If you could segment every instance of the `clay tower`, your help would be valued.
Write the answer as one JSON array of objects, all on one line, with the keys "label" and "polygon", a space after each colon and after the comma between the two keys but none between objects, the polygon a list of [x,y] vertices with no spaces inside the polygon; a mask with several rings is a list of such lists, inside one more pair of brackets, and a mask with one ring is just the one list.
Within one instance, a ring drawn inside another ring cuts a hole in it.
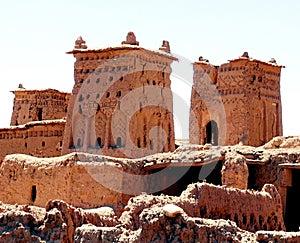
[{"label": "clay tower", "polygon": [[242,56],[218,67],[211,65],[208,61],[200,57],[198,62],[194,62],[194,82],[192,92],[190,127],[190,142],[200,144],[211,143],[214,145],[231,145],[241,143],[245,145],[259,146],[269,141],[275,136],[282,135],[282,117],[280,87],[280,78],[282,66],[278,65],[274,59],[266,62],[250,58],[246,51]]},{"label": "clay tower", "polygon": [[88,49],[84,40],[80,37],[80,41],[84,46],[78,44],[77,39],[74,49],[67,54],[73,54],[76,60],[74,66],[74,77],[75,81],[68,108],[68,113],[63,146],[63,154],[75,151],[82,151],[90,153],[108,155],[118,157],[126,157],[135,158],[159,152],[174,151],[175,145],[172,100],[170,85],[171,62],[176,59],[165,50],[151,51],[140,47],[133,32],[129,32],[126,39],[120,46],[95,49]]}]

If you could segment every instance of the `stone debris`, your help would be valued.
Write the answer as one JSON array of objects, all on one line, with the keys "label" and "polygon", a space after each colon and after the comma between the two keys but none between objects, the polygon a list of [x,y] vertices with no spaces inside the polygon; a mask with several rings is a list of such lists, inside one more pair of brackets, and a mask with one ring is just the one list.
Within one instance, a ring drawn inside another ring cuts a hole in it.
[{"label": "stone debris", "polygon": [[183,212],[182,208],[179,207],[173,204],[168,204],[164,206],[163,207],[163,211],[166,216],[173,218],[177,216],[178,214],[182,214]]},{"label": "stone debris", "polygon": [[[45,208],[33,207],[32,206],[0,204],[1,213],[0,228],[0,242],[49,242],[63,242],[67,243],[76,242],[172,242],[277,242],[296,242],[300,240],[300,235],[296,233],[280,231],[264,231],[260,230],[255,233],[244,230],[237,226],[236,222],[223,219],[213,219],[198,217],[189,213],[188,206],[189,202],[193,203],[193,199],[197,194],[190,194],[186,191],[180,198],[167,196],[153,196],[145,194],[132,198],[124,209],[121,217],[117,218],[115,213],[110,207],[104,207],[86,210],[80,208],[76,208],[62,201],[56,200],[49,201]],[[99,216],[104,216],[106,221],[99,221]],[[189,187],[195,188],[196,184]],[[190,196],[186,199],[183,195]]]}]

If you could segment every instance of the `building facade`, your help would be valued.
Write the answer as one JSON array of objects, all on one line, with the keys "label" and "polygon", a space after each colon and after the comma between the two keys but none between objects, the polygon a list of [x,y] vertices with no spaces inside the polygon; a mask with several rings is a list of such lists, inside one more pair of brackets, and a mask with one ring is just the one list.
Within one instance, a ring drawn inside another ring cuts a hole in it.
[{"label": "building facade", "polygon": [[280,79],[282,66],[278,65],[274,59],[266,62],[250,58],[246,51],[242,56],[219,66],[212,65],[205,59],[199,57],[199,62],[194,62],[194,82],[192,91],[190,125],[190,142],[198,144],[210,143],[214,145],[231,145],[240,143],[253,146],[259,146],[271,140],[273,137],[282,135],[282,113],[280,89]]},{"label": "building facade", "polygon": [[81,36],[76,40],[74,50],[67,53],[73,55],[76,59],[74,66],[74,85],[70,99],[63,145],[63,154],[77,151],[121,157],[137,158],[160,152],[174,151],[175,147],[173,116],[173,106],[170,76],[171,70],[170,63],[177,59],[171,56],[168,42],[164,41],[159,51],[152,51],[139,47],[139,43],[132,32],[129,32],[126,39],[121,46],[98,49],[88,49]]},{"label": "building facade", "polygon": [[52,89],[40,90],[28,90],[24,88],[22,84],[20,84],[18,89],[11,92],[15,95],[14,102],[13,111],[11,119],[11,126],[16,126],[28,123],[28,122],[35,121],[51,120],[60,119],[66,117],[68,104],[70,95],[69,93],[61,92],[57,90]]}]

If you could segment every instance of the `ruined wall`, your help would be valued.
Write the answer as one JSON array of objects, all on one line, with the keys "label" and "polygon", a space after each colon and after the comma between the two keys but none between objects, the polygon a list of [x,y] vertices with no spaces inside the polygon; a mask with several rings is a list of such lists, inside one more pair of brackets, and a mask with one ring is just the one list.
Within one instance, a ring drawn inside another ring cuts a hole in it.
[{"label": "ruined wall", "polygon": [[[61,199],[77,207],[90,208],[107,205],[119,210],[122,205],[126,204],[130,193],[140,193],[146,190],[148,186],[148,182],[130,175],[143,173],[145,159],[138,160],[123,159],[79,153],[71,154],[54,158],[36,158],[24,155],[8,155],[1,164],[0,171],[0,185],[2,189],[0,193],[0,200],[6,203],[30,204],[40,206],[44,205],[49,199]],[[166,202],[175,204],[181,207],[191,216],[215,219],[229,219],[236,222],[239,227],[253,231],[261,229],[268,230],[279,230],[284,228],[281,198],[275,186],[271,185],[264,185],[261,191],[243,190],[226,186],[216,186],[206,183],[198,183],[190,185],[179,197],[165,196],[171,200]],[[150,203],[161,198],[151,196],[149,203],[146,199],[141,207],[145,207]],[[138,197],[135,203],[139,203]],[[136,178],[134,181],[129,178]]]},{"label": "ruined wall", "polygon": [[[212,121],[216,122],[218,140],[219,144],[226,145],[232,145],[241,142],[246,145],[259,146],[267,142],[276,136],[282,135],[282,118],[280,88],[280,75],[282,66],[277,65],[275,61],[265,62],[249,58],[245,53],[244,56],[221,65],[220,67],[213,66],[206,61],[202,61],[194,63],[194,71],[195,69],[191,106],[191,112],[195,117],[191,116],[190,123],[190,142],[203,144],[210,140],[208,133],[216,134],[213,128],[208,127],[208,123]],[[223,111],[225,112],[226,120],[219,121]],[[217,106],[212,105],[217,98],[222,103]],[[217,92],[203,92],[203,90],[212,90]],[[207,96],[211,96],[210,100]]]},{"label": "ruined wall", "polygon": [[187,189],[182,193],[181,197],[192,197],[188,195],[198,195],[194,199],[197,207],[185,210],[189,215],[198,216],[206,218],[217,219],[219,218],[233,220],[241,228],[254,232],[260,229],[269,230],[283,230],[285,229],[282,209],[281,198],[275,186],[270,184],[266,184],[261,191],[241,190],[234,188],[228,188],[206,184],[201,184],[197,184],[189,185]]},{"label": "ruined wall", "polygon": [[61,150],[65,125],[65,120],[52,120],[54,121],[47,120],[49,121],[34,122],[30,122],[24,125],[14,126],[7,128],[1,128],[0,131],[0,160],[4,159],[5,155],[11,154],[20,153],[31,155],[38,157],[52,157],[61,155]]},{"label": "ruined wall", "polygon": [[242,189],[247,189],[248,187],[248,175],[249,175],[245,157],[236,153],[235,153],[230,152],[225,154],[225,160],[223,164],[221,174],[222,172],[222,185],[224,185],[230,187]]},{"label": "ruined wall", "polygon": [[63,150],[64,154],[74,151],[81,151],[118,157],[127,157],[134,158],[165,151],[173,151],[175,146],[172,99],[172,93],[170,89],[170,75],[171,71],[170,64],[174,59],[171,55],[164,51],[154,52],[139,47],[135,45],[93,50],[85,49],[75,49],[69,53],[73,54],[76,59],[74,66],[74,76],[75,82],[69,104],[66,128],[64,138]]},{"label": "ruined wall", "polygon": [[11,126],[25,124],[31,121],[37,121],[48,120],[61,119],[66,117],[68,103],[70,94],[52,89],[40,90],[27,90],[22,87],[11,92],[15,94],[13,111],[11,119]]}]

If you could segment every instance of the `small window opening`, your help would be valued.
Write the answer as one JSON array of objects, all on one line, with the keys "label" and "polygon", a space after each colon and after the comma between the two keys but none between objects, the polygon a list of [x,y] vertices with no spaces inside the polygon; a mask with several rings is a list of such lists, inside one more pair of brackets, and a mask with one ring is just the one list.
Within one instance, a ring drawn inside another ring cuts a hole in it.
[{"label": "small window opening", "polygon": [[120,81],[123,81],[123,76],[121,76]]},{"label": "small window opening", "polygon": [[110,92],[107,92],[106,94],[106,98],[109,98],[110,96]]},{"label": "small window opening", "polygon": [[103,146],[102,142],[102,138],[100,137],[99,136],[96,140],[96,142],[95,146],[98,147],[102,148]]},{"label": "small window opening", "polygon": [[42,147],[45,147],[45,141],[42,141]]},{"label": "small window opening", "polygon": [[27,147],[27,143],[26,141],[24,146],[25,146],[26,149]]},{"label": "small window opening", "polygon": [[113,77],[111,75],[109,78],[110,83],[112,80],[113,82]]},{"label": "small window opening", "polygon": [[38,120],[41,121],[42,121],[42,117],[43,109],[42,108],[38,108]]},{"label": "small window opening", "polygon": [[32,186],[31,195],[31,201],[34,202],[35,202],[37,194],[37,190],[35,185]]},{"label": "small window opening", "polygon": [[119,97],[117,98],[121,97],[121,91],[119,91],[116,93],[116,97]]},{"label": "small window opening", "polygon": [[122,141],[121,137],[118,137],[116,141],[116,145],[119,147],[123,146],[122,145]]},{"label": "small window opening", "polygon": [[151,139],[150,142],[150,150],[153,150],[153,143]]},{"label": "small window opening", "polygon": [[262,77],[258,77],[258,82],[262,82]]},{"label": "small window opening", "polygon": [[77,143],[77,147],[81,147],[81,140],[82,139],[78,138]]},{"label": "small window opening", "polygon": [[141,143],[140,138],[137,138],[137,147],[140,148],[141,148]]},{"label": "small window opening", "polygon": [[251,82],[249,83],[254,84],[255,79],[256,81],[256,76],[254,75],[253,74]]},{"label": "small window opening", "polygon": [[100,78],[97,78],[96,83],[99,84],[100,82]]}]

